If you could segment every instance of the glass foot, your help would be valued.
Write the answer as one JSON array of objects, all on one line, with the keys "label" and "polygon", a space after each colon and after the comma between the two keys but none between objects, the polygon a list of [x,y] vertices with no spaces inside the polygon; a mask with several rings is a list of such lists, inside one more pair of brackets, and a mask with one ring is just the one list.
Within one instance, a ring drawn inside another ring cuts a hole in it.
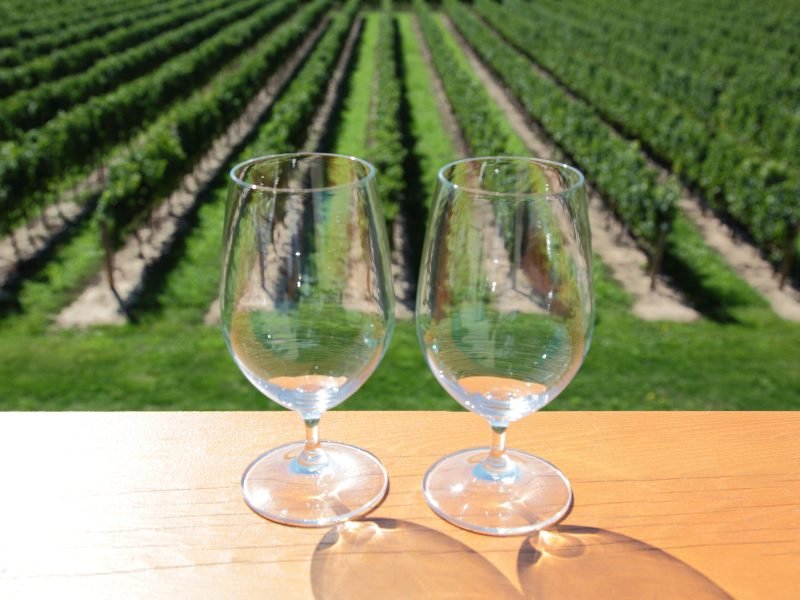
[{"label": "glass foot", "polygon": [[475,532],[500,536],[524,534],[554,525],[568,513],[572,500],[572,491],[568,480],[556,467],[544,460],[530,454],[516,450],[506,450],[513,467],[502,473],[491,474],[480,464],[489,453],[489,448],[474,448],[448,455],[433,465],[423,479],[423,492],[427,502],[436,514],[455,525]]},{"label": "glass foot", "polygon": [[251,463],[243,474],[241,483],[244,499],[251,509],[270,520],[293,526],[322,527],[348,520],[369,512],[383,499],[388,488],[388,474],[375,455],[354,446],[335,442],[322,442],[321,447],[327,455],[326,464],[310,467],[301,465],[297,459],[304,447],[304,442],[296,442],[270,450]]}]

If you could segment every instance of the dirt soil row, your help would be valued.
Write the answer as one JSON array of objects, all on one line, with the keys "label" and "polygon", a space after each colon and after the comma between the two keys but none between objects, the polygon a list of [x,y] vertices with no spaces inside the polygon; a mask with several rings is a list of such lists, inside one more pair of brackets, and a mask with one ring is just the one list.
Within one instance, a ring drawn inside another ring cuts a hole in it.
[{"label": "dirt soil row", "polygon": [[77,299],[57,316],[56,325],[63,327],[84,327],[101,324],[121,324],[127,321],[125,309],[141,291],[147,269],[158,261],[170,248],[182,226],[183,219],[194,207],[201,192],[209,185],[246,137],[250,134],[314,46],[327,25],[327,18],[314,30],[286,63],[267,82],[251,101],[241,115],[213,145],[206,154],[184,178],[179,188],[153,211],[147,223],[126,240],[126,244],[113,256],[114,280],[117,296],[112,292],[104,269],[99,271]]},{"label": "dirt soil row", "polygon": [[[647,256],[635,243],[625,229],[608,210],[596,190],[589,187],[588,192],[589,216],[592,233],[592,249],[609,269],[613,277],[634,299],[633,311],[638,317],[649,320],[692,321],[699,317],[698,313],[688,306],[680,294],[663,279],[659,278],[655,290],[651,290],[650,278],[646,271]],[[480,60],[446,16],[443,16],[445,25],[452,34],[490,95],[503,112],[514,130],[534,156],[562,161],[563,154],[541,129],[527,117],[517,102]]]},{"label": "dirt soil row", "polygon": [[[780,290],[780,276],[754,246],[743,240],[728,226],[710,212],[702,209],[702,201],[683,186],[679,207],[698,229],[706,244],[724,258],[737,275],[764,297],[777,315],[787,320],[800,321],[800,292],[789,282]],[[604,236],[592,220],[593,244],[595,250],[612,270],[615,276],[635,297],[634,313],[645,319],[658,319],[660,314],[673,311],[672,303],[656,296],[667,296],[681,302],[680,296],[676,291],[663,287],[665,282],[660,282],[655,296],[651,293],[645,293],[640,283],[630,276],[630,270],[622,268],[612,262],[607,262],[604,255],[606,240],[599,239]],[[471,64],[481,64],[457,32],[449,19],[445,16],[446,25],[458,38],[462,48],[471,55]],[[660,171],[662,178],[668,175],[667,170],[648,157],[649,165]],[[530,65],[542,76],[553,80],[552,75],[534,63]],[[614,236],[625,247],[633,241],[623,232],[621,237]],[[497,82],[493,85],[485,81],[494,97],[497,87],[504,91],[502,85]],[[616,234],[616,226],[610,221],[606,221],[611,233]],[[611,255],[618,254],[621,260],[623,252],[611,249]],[[571,97],[575,97],[570,90],[563,88]],[[590,199],[590,204],[597,204],[596,199]],[[510,99],[510,93],[504,93]],[[522,126],[517,123],[515,129]],[[687,320],[680,318],[671,320]]]}]

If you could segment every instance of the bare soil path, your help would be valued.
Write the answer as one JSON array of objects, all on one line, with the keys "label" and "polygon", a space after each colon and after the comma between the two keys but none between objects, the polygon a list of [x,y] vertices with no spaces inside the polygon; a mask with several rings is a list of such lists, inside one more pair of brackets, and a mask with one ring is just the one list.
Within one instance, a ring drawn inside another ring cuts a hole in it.
[{"label": "bare soil path", "polygon": [[59,240],[69,227],[82,218],[90,208],[90,203],[80,201],[87,195],[98,194],[105,184],[105,169],[100,167],[71,189],[65,192],[58,201],[46,207],[41,214],[0,240],[0,289],[13,278],[22,265],[37,258]]},{"label": "bare soil path", "polygon": [[[698,313],[687,305],[679,293],[660,277],[655,291],[650,289],[650,278],[646,271],[647,257],[621,225],[606,208],[598,193],[589,186],[589,216],[592,233],[592,249],[609,268],[612,275],[634,299],[633,312],[638,317],[648,320],[692,321],[700,317]],[[513,97],[484,65],[455,28],[447,16],[443,15],[443,21],[456,40],[487,91],[503,112],[514,130],[520,137],[534,156],[563,160],[563,154],[538,126],[529,119]]]},{"label": "bare soil path", "polygon": [[711,212],[702,210],[701,201],[685,191],[679,201],[679,206],[686,216],[694,223],[707,245],[717,251],[727,262],[738,276],[746,282],[767,300],[774,312],[784,320],[800,321],[800,291],[787,280],[784,289],[779,289],[780,277],[769,262],[764,259],[756,248],[741,238],[726,224]]},{"label": "bare soil path", "polygon": [[[123,305],[129,304],[141,290],[147,268],[154,264],[171,246],[181,227],[183,217],[194,207],[202,190],[208,186],[236,149],[254,128],[306,57],[324,31],[327,24],[327,18],[321,22],[280,70],[268,79],[264,86],[251,101],[241,115],[212,146],[191,172],[184,177],[179,189],[154,210],[149,220],[151,224],[141,227],[113,257],[115,286]],[[83,327],[101,324],[123,324],[126,320],[126,315],[110,288],[104,270],[100,270],[78,298],[58,315],[56,322],[61,327]]]}]

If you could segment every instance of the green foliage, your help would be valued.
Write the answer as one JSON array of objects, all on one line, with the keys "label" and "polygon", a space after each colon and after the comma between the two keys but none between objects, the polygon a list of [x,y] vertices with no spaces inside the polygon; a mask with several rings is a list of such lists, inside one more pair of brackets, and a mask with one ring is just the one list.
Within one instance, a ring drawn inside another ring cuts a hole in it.
[{"label": "green foliage", "polygon": [[651,252],[655,249],[661,231],[670,227],[676,211],[677,185],[671,181],[660,183],[657,170],[648,166],[637,145],[629,142],[618,136],[597,114],[593,108],[581,100],[570,97],[554,83],[531,68],[530,62],[505,44],[493,34],[470,12],[455,2],[445,2],[446,10],[456,26],[475,49],[503,80],[533,118],[540,122],[560,147],[566,151],[611,204],[612,209],[631,231],[643,247]]},{"label": "green foliage", "polygon": [[[27,132],[19,141],[0,144],[0,155],[22,155],[26,159],[5,165],[0,174],[0,203],[26,203],[29,196],[44,189],[53,180],[79,165],[85,165],[113,145],[125,139],[141,124],[155,118],[169,102],[186,95],[193,88],[206,82],[213,74],[215,68],[234,57],[257,40],[284,15],[288,8],[297,3],[293,0],[284,0],[266,6],[209,38],[191,51],[169,61],[152,73],[120,87],[108,94],[95,97],[69,111],[60,113],[41,128]],[[8,213],[4,213],[1,218],[5,220]]]},{"label": "green foliage", "polygon": [[[154,10],[150,7],[143,11],[132,11],[127,15],[117,16],[114,20],[114,25],[122,28],[110,31],[103,26],[102,20],[91,20],[80,28],[82,35],[73,39],[77,42],[65,48],[43,56],[34,56],[21,64],[9,69],[0,71],[0,96],[5,96],[67,75],[88,67],[95,61],[134,44],[146,41],[159,33],[206,12],[208,8],[199,10],[178,5],[167,6],[167,14],[163,15],[166,9],[158,7]],[[45,47],[51,44],[58,45],[65,34],[74,32],[63,32],[57,36],[50,36],[34,46],[39,49],[44,41],[48,42]],[[20,48],[30,47],[30,45],[21,44]],[[0,51],[0,61],[4,57]]]},{"label": "green foliage", "polygon": [[138,224],[142,215],[150,208],[156,198],[161,198],[165,190],[164,182],[169,180],[172,165],[184,162],[187,157],[182,148],[179,139],[169,128],[162,125],[154,128],[150,131],[144,144],[135,147],[123,162],[117,164],[112,168],[110,181],[102,196],[97,215],[108,231],[112,245],[119,245],[123,234]]},{"label": "green foliage", "polygon": [[116,0],[71,0],[67,5],[61,0],[43,0],[36,2],[36,11],[31,11],[31,1],[23,0],[16,3],[12,0],[5,0],[0,7],[0,17],[5,25],[0,30],[0,46],[15,46],[9,50],[26,49],[32,45],[40,44],[48,49],[53,49],[93,34],[95,31],[86,29],[88,19],[100,21],[106,28],[113,27],[126,12],[136,13],[138,9],[147,10],[155,5],[162,6],[164,0],[128,0],[123,4]]},{"label": "green foliage", "polygon": [[[119,31],[105,38],[87,40],[53,56],[46,56],[28,63],[22,68],[0,72],[0,96],[5,89],[14,91],[13,95],[0,101],[0,136],[20,138],[25,131],[40,125],[58,113],[90,98],[107,92],[130,80],[140,76],[160,65],[166,60],[197,45],[221,28],[241,18],[258,5],[257,0],[246,0],[232,5],[228,0],[207,0],[191,8],[179,6],[167,14]],[[128,49],[128,44],[146,42]],[[83,69],[80,73],[65,76]],[[225,10],[217,10],[222,7],[230,7]]]},{"label": "green foliage", "polygon": [[507,139],[495,115],[489,109],[491,101],[486,91],[463,67],[456,57],[453,51],[446,43],[430,9],[420,0],[415,0],[414,5],[425,40],[431,52],[433,63],[438,73],[463,135],[473,154],[488,156],[506,153]]},{"label": "green foliage", "polygon": [[[192,232],[162,287],[152,292],[163,311],[147,314],[138,325],[77,331],[54,331],[48,320],[77,293],[100,266],[97,220],[86,221],[13,296],[21,313],[0,316],[0,410],[177,410],[276,409],[236,369],[216,328],[199,326],[216,289],[219,238],[226,184],[223,173],[199,213],[200,226]],[[706,246],[684,217],[675,217],[667,251],[668,270],[698,284],[693,299],[705,299],[705,312],[735,322],[647,323],[628,315],[630,298],[604,274],[603,265],[595,261],[598,324],[586,365],[551,409],[772,409],[797,410],[800,386],[798,326],[769,316],[763,300],[738,280]],[[558,15],[562,25],[578,26],[576,16],[606,28],[627,23],[619,56],[629,58],[640,78],[654,63],[645,41],[661,44],[662,81],[652,84],[655,92],[673,89],[676,107],[683,91],[694,96],[702,124],[737,123],[718,136],[720,147],[705,157],[706,165],[718,165],[703,187],[732,202],[724,181],[737,181],[736,200],[747,212],[757,197],[750,185],[755,180],[769,182],[769,212],[762,226],[778,228],[797,196],[786,184],[793,176],[784,160],[737,162],[737,145],[750,137],[764,149],[770,136],[796,149],[797,128],[775,126],[789,98],[784,76],[798,71],[800,13],[778,0],[763,0],[769,5],[731,2],[705,5],[701,12],[691,0],[649,5],[645,15],[637,0],[607,2],[539,0],[525,4],[529,11],[564,4]],[[122,157],[110,180],[131,203],[132,222],[158,194],[146,190],[169,190],[211,136],[204,137],[205,124],[221,120],[221,104],[206,104],[199,98],[213,95],[213,86],[165,114]],[[373,409],[459,410],[432,377],[419,349],[413,323],[400,322],[384,361],[362,390],[340,407],[345,410]],[[38,189],[41,160],[61,161],[65,151],[78,151],[74,165],[107,152],[77,126],[63,133],[50,132],[56,146],[0,143],[0,226],[7,227],[30,209],[30,194]],[[31,12],[29,0],[5,0],[0,11],[0,46],[26,40],[47,46],[47,37],[65,46],[70,23],[82,28],[87,16],[123,15],[131,7],[162,7],[151,0],[71,0],[41,0]],[[419,56],[408,13],[399,16],[414,143],[427,182],[433,183],[437,168],[455,156],[451,141],[443,130],[424,64]],[[288,88],[282,110],[273,111],[263,133],[242,155],[294,149],[319,101],[305,95],[325,86],[337,51],[329,51],[301,82]],[[599,134],[582,119],[597,119],[598,112],[570,112],[563,97],[549,96],[546,87],[518,87],[540,97],[542,115],[572,115],[551,121],[553,128],[591,137]],[[765,77],[779,72],[774,88],[762,80],[755,90],[728,85],[725,78],[748,70],[738,65],[744,52],[752,52]],[[639,147],[629,144],[618,154],[591,156],[589,165],[610,183],[622,174]],[[672,135],[688,141],[684,152],[695,152],[696,120],[675,117]],[[764,112],[747,98],[751,91],[775,93],[773,111]],[[151,111],[142,100],[120,118],[139,124],[139,109],[156,119],[167,100]],[[184,84],[183,95],[205,82],[221,63],[206,63],[204,77]],[[591,46],[598,62],[617,60],[614,46]],[[107,118],[100,104],[111,101],[111,94],[82,114],[87,120]],[[230,105],[247,102],[248,92],[240,92]],[[692,162],[672,162],[682,175]],[[573,56],[585,56],[577,43],[569,49]],[[643,197],[650,183],[631,189]],[[523,95],[528,110],[539,104]],[[266,48],[251,39],[243,47]],[[650,114],[651,122],[674,114]],[[177,4],[164,5],[164,17]],[[11,48],[2,48],[0,56],[10,56]],[[712,113],[716,97],[721,110]],[[678,43],[664,43],[672,35]],[[463,57],[455,57],[463,71]]]},{"label": "green foliage", "polygon": [[[711,204],[745,227],[762,250],[776,262],[781,259],[800,225],[800,173],[789,164],[800,143],[800,115],[785,110],[800,95],[800,79],[784,67],[786,55],[774,50],[764,50],[763,43],[747,46],[718,32],[708,33],[682,18],[672,26],[669,13],[677,11],[673,8],[635,26],[627,16],[607,16],[609,2],[586,3],[585,10],[566,9],[556,2],[524,3],[519,0],[507,0],[503,9],[488,0],[478,0],[475,9],[521,51],[539,62],[624,133],[642,140],[658,158],[672,165],[672,170],[702,190]],[[749,62],[739,57],[746,48],[746,56],[762,53],[762,60]],[[752,144],[755,137],[762,146]]]},{"label": "green foliage", "polygon": [[405,70],[405,82],[407,100],[409,104],[411,116],[410,130],[414,143],[413,151],[419,161],[424,185],[424,206],[429,207],[434,191],[437,171],[445,164],[457,158],[453,143],[444,126],[433,90],[431,74],[425,63],[415,37],[409,13],[397,13],[397,19],[401,42],[401,48]]},{"label": "green foliage", "polygon": [[[494,35],[470,12],[453,2],[445,2],[450,16],[468,40],[500,76],[532,116],[540,122],[558,144],[567,151],[599,190],[619,218],[632,232],[642,246],[652,252],[664,227],[668,231],[663,268],[698,309],[713,317],[727,320],[735,318],[735,309],[742,306],[763,306],[763,301],[735,275],[719,256],[703,244],[695,228],[686,219],[681,219],[679,231],[673,231],[679,218],[676,202],[680,191],[674,180],[661,181],[658,172],[647,164],[638,143],[624,140],[603,120],[593,107],[581,100],[572,98],[557,85],[533,69],[529,61]],[[512,29],[507,18],[495,23],[498,29]],[[478,0],[482,11],[487,8]]]},{"label": "green foliage", "polygon": [[[251,97],[262,87],[267,75],[275,69],[289,52],[298,45],[306,34],[309,26],[329,4],[329,0],[318,0],[307,6],[273,35],[265,38],[237,64],[235,69],[224,73],[213,81],[210,88],[197,94],[168,112],[149,128],[127,156],[111,167],[107,187],[101,198],[98,213],[110,234],[113,243],[118,244],[124,234],[136,226],[153,205],[176,187],[179,180],[210,147],[213,142],[241,112]],[[293,3],[283,2],[272,5],[277,13],[285,12]]]},{"label": "green foliage", "polygon": [[368,156],[380,175],[379,184],[383,211],[385,219],[390,222],[396,217],[403,202],[406,184],[403,169],[407,151],[403,144],[401,125],[399,121],[401,101],[401,86],[398,77],[395,21],[390,8],[385,2],[379,24],[376,67],[377,85],[374,112],[374,121],[368,147]]},{"label": "green foliage", "polygon": [[326,84],[334,67],[347,34],[360,4],[360,0],[349,0],[342,11],[336,17],[308,60],[286,90],[270,109],[269,119],[259,131],[254,141],[249,144],[250,152],[262,155],[294,151],[301,143],[309,123],[326,91]]}]

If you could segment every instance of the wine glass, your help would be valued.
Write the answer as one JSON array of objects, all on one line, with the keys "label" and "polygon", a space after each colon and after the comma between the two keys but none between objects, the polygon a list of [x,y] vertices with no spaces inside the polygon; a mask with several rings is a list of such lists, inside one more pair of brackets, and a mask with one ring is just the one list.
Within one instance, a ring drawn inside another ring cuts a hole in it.
[{"label": "wine glass", "polygon": [[569,510],[573,496],[568,480],[553,464],[525,452],[505,448],[505,434],[509,424],[545,406],[566,387],[578,370],[589,347],[594,318],[590,231],[588,222],[584,178],[575,168],[546,160],[512,157],[468,158],[446,165],[440,171],[424,248],[417,300],[417,333],[429,367],[443,388],[464,407],[488,420],[492,431],[491,447],[473,448],[448,455],[433,465],[424,477],[423,490],[427,502],[439,516],[462,528],[492,535],[514,535],[534,531],[558,522]]},{"label": "wine glass", "polygon": [[347,444],[318,440],[318,423],[324,412],[342,402],[360,388],[381,361],[394,327],[394,300],[385,223],[380,209],[373,165],[357,158],[321,153],[295,153],[254,158],[232,168],[225,218],[220,303],[222,329],[228,349],[240,370],[255,387],[274,402],[299,413],[305,423],[305,441],[286,444],[260,455],[242,475],[244,501],[256,512],[273,521],[300,526],[325,526],[364,514],[377,505],[387,492],[388,476],[380,461],[367,451]]}]

